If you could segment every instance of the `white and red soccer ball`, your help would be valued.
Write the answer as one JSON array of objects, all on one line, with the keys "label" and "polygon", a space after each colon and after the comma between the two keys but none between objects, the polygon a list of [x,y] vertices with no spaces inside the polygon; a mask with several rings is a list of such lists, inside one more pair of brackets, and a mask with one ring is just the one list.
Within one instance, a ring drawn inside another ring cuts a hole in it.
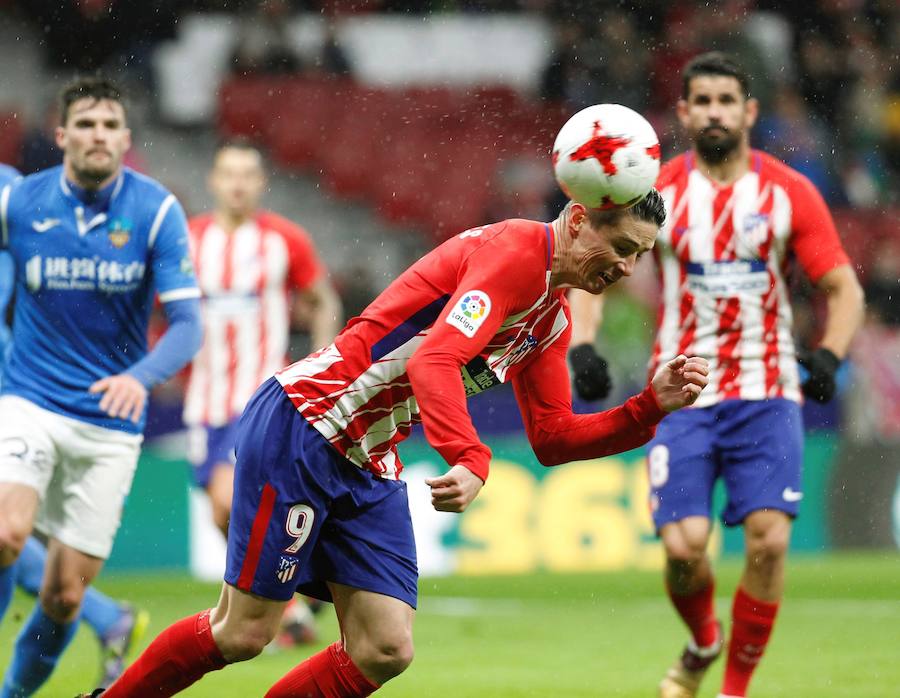
[{"label": "white and red soccer ball", "polygon": [[556,138],[552,153],[554,172],[558,184],[570,199],[592,209],[609,209],[626,208],[642,200],[654,185],[660,169],[660,149],[659,140],[652,126],[643,116],[625,106],[614,104],[601,104],[588,107],[575,114],[563,125]]}]

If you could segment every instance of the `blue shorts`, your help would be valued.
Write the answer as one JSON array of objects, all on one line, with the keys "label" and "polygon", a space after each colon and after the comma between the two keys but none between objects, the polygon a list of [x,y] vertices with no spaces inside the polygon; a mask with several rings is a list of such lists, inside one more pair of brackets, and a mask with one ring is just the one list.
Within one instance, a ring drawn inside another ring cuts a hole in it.
[{"label": "blue shorts", "polygon": [[720,516],[727,526],[740,525],[751,512],[764,509],[776,509],[796,518],[801,492],[803,445],[801,406],[784,398],[758,401],[728,400],[706,408],[683,409],[669,415],[660,423],[655,437],[648,445],[647,465],[650,483],[650,507],[657,532],[663,525],[691,516],[711,517],[713,488],[716,480],[722,477],[727,493],[727,503]]},{"label": "blue shorts", "polygon": [[235,419],[221,427],[205,426],[190,427],[188,438],[191,442],[188,450],[193,469],[194,480],[197,485],[205,489],[207,488],[213,472],[216,467],[223,464],[235,465],[235,443],[237,435],[239,420]]},{"label": "blue shorts", "polygon": [[405,482],[382,479],[355,466],[339,454],[295,409],[274,377],[261,385],[240,418],[232,511],[229,527],[225,581],[241,590],[274,600],[289,600],[296,591],[325,601],[332,601],[326,582],[333,582],[398,598],[415,608],[417,604],[417,569],[415,544]]}]

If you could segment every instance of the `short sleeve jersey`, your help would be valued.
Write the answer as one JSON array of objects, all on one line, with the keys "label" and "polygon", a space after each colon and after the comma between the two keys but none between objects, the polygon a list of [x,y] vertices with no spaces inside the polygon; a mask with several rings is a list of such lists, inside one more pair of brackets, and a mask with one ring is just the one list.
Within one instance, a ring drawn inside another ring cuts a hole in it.
[{"label": "short sleeve jersey", "polygon": [[173,195],[155,181],[125,167],[117,179],[93,198],[78,193],[66,180],[61,165],[15,181],[0,193],[0,246],[10,251],[16,267],[15,341],[1,392],[21,396],[48,410],[100,426],[130,432],[141,432],[143,425],[109,416],[99,408],[100,395],[89,394],[88,388],[100,378],[124,372],[147,353],[147,327],[155,293],[164,302],[199,297],[189,254],[185,213]]},{"label": "short sleeve jersey", "polygon": [[[432,416],[425,430],[431,443],[450,464],[460,462],[457,455],[478,450],[479,443],[461,397],[474,395],[513,378],[538,356],[568,337],[568,308],[562,292],[550,289],[550,265],[554,249],[551,226],[535,221],[511,220],[469,230],[443,243],[400,275],[358,318],[354,318],[329,347],[275,374],[298,411],[349,461],[384,478],[397,478],[402,468],[395,448],[423,418],[407,369],[410,361],[435,356],[460,369],[445,385],[429,386],[429,405],[440,417]],[[487,464],[477,463],[476,473],[483,471]]]},{"label": "short sleeve jersey", "polygon": [[290,292],[307,290],[323,275],[323,268],[309,235],[303,228],[276,214],[263,211],[231,232],[225,231],[209,213],[189,220],[192,255],[202,295],[204,342],[193,362],[185,402],[184,420],[189,425],[221,426],[239,416],[256,387],[285,364],[288,349],[290,322]]},{"label": "short sleeve jersey", "polygon": [[693,153],[682,154],[663,166],[656,186],[665,200],[668,216],[654,249],[662,285],[657,337],[651,361],[651,372],[680,353],[704,357],[710,361],[710,382],[695,404],[701,408],[727,399],[757,400],[781,396],[798,402],[801,398],[792,329],[792,318],[787,279],[788,268],[794,259],[814,283],[830,270],[848,262],[830,214],[820,194],[806,178],[773,157],[759,151],[752,151],[750,171],[726,188],[708,179],[695,166]]}]

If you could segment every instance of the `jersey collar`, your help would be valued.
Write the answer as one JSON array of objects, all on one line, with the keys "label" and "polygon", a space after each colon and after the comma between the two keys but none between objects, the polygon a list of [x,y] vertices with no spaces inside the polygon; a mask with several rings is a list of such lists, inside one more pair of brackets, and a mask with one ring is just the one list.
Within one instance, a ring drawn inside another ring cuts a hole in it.
[{"label": "jersey collar", "polygon": [[92,210],[105,210],[120,192],[124,183],[124,167],[114,181],[99,190],[95,191],[87,190],[67,180],[63,169],[61,169],[59,183],[64,194],[76,204],[85,206]]}]

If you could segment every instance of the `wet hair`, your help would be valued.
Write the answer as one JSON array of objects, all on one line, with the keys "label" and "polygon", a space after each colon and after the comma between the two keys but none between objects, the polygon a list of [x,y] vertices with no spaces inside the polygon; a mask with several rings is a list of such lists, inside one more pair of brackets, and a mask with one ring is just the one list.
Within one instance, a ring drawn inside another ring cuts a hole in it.
[{"label": "wet hair", "polygon": [[698,55],[687,63],[682,71],[682,98],[687,100],[690,92],[690,83],[692,79],[702,76],[720,76],[733,77],[739,82],[742,93],[745,97],[750,97],[749,76],[737,62],[730,55],[717,51],[713,51]]},{"label": "wet hair", "polygon": [[[665,222],[666,218],[665,202],[660,194],[655,188],[651,188],[647,195],[636,204],[626,209],[609,210],[587,209],[587,217],[592,227],[600,228],[616,224],[623,215],[630,215],[641,220],[654,224],[657,228],[661,228]],[[573,205],[570,201],[565,208],[566,212]]]},{"label": "wet hair", "polygon": [[112,81],[100,76],[87,76],[78,78],[64,86],[59,94],[59,104],[60,124],[66,126],[70,107],[77,101],[83,99],[92,99],[96,102],[103,100],[108,100],[119,103],[122,107],[123,111],[127,111],[123,93]]}]

